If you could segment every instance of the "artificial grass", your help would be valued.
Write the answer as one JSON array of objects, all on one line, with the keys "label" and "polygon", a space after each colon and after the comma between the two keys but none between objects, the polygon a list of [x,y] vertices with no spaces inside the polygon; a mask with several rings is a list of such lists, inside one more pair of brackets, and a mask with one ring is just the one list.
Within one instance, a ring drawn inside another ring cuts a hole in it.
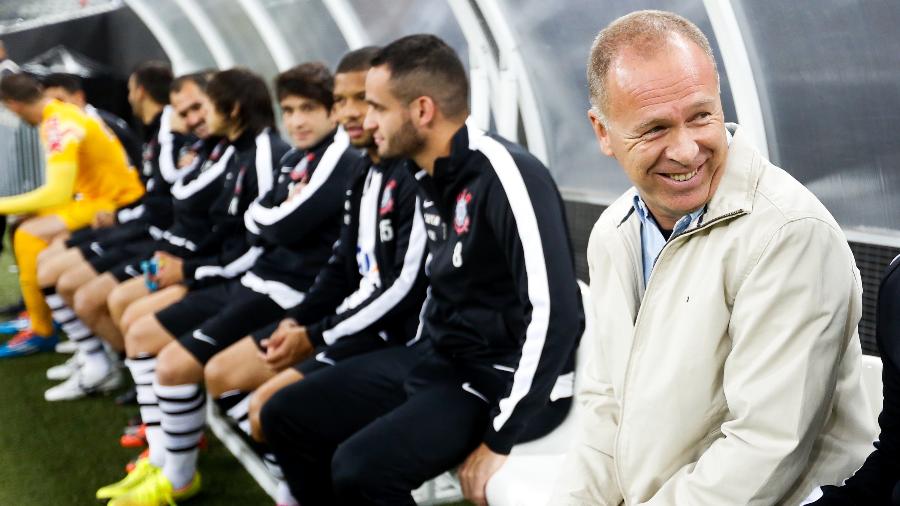
[{"label": "artificial grass", "polygon": [[[76,401],[49,403],[43,400],[43,391],[55,384],[44,377],[46,369],[63,361],[68,357],[51,353],[0,361],[0,505],[31,506],[62,505],[97,505],[94,495],[97,488],[120,479],[124,476],[124,464],[139,451],[120,448],[118,438],[129,417],[138,412],[134,406],[124,409],[115,405],[112,396],[91,398]],[[270,505],[272,501],[221,443],[208,432],[209,441],[208,450],[200,452],[200,468],[204,484],[201,494],[187,503],[193,506],[228,505]],[[16,274],[10,272],[11,257],[5,252],[0,259],[0,305],[10,304],[19,298]]]}]

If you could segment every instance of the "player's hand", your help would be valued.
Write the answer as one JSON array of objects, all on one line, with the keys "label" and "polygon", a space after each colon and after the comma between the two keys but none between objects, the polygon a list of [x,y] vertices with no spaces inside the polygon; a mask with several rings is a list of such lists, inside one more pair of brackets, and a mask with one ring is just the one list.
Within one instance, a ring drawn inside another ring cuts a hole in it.
[{"label": "player's hand", "polygon": [[116,217],[113,212],[105,211],[100,211],[95,214],[91,224],[92,228],[96,229],[103,228],[115,225],[116,221]]},{"label": "player's hand", "polygon": [[177,168],[181,169],[185,168],[191,165],[197,156],[196,152],[188,151],[180,156],[177,162]]},{"label": "player's hand", "polygon": [[155,279],[160,289],[182,282],[184,278],[183,269],[183,260],[180,258],[163,251],[156,251],[155,256],[157,264],[157,274]]},{"label": "player's hand", "polygon": [[288,318],[281,321],[276,330],[268,339],[264,339],[260,344],[266,348],[264,360],[274,371],[281,371],[299,362],[310,355],[313,350],[313,345],[309,339],[306,327],[299,325],[293,318]]},{"label": "player's hand", "polygon": [[477,506],[487,506],[486,491],[486,486],[491,477],[495,474],[506,461],[507,456],[493,452],[486,444],[482,443],[478,448],[471,453],[460,467],[458,474],[464,497]]}]

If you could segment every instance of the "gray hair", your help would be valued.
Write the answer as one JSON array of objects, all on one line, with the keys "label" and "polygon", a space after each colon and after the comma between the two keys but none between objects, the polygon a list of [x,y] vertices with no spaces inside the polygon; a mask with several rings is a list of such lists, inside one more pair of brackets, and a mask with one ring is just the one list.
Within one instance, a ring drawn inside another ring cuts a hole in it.
[{"label": "gray hair", "polygon": [[587,63],[587,77],[590,95],[591,110],[605,123],[605,112],[608,105],[608,95],[606,80],[612,62],[624,48],[634,49],[645,55],[650,56],[658,49],[673,35],[680,36],[695,44],[707,54],[718,77],[716,62],[708,39],[695,24],[683,17],[670,12],[655,10],[642,10],[625,15],[615,20],[598,33],[593,43]]}]

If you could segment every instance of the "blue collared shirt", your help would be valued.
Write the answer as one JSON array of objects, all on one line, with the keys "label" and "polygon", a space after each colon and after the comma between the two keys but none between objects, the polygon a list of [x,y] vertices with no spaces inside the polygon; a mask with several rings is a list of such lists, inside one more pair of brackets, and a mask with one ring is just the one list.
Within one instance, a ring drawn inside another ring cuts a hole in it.
[{"label": "blue collared shirt", "polygon": [[[667,241],[660,230],[659,226],[641,198],[636,192],[633,199],[633,206],[641,222],[641,237],[643,272],[643,279],[646,286],[656,260]],[[706,205],[680,218],[675,224],[669,239],[673,239],[685,231],[696,221],[699,227]]]}]

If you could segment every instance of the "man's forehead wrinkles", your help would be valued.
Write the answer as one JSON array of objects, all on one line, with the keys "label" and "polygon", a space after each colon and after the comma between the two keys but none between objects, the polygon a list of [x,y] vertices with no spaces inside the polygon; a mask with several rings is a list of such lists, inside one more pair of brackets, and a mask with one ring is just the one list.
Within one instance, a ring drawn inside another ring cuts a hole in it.
[{"label": "man's forehead wrinkles", "polygon": [[[637,97],[638,109],[640,110],[666,103],[673,102],[679,102],[702,91],[703,85],[693,85],[682,89],[675,89],[668,92],[661,92],[650,94],[644,97]],[[703,99],[695,101],[700,103]],[[695,105],[693,103],[689,105]]]},{"label": "man's forehead wrinkles", "polygon": [[663,79],[652,81],[647,81],[645,85],[635,87],[629,93],[640,101],[648,97],[669,95],[676,93],[682,88],[693,89],[704,85],[693,78],[676,80],[667,84],[659,85],[653,83],[663,81]]}]

